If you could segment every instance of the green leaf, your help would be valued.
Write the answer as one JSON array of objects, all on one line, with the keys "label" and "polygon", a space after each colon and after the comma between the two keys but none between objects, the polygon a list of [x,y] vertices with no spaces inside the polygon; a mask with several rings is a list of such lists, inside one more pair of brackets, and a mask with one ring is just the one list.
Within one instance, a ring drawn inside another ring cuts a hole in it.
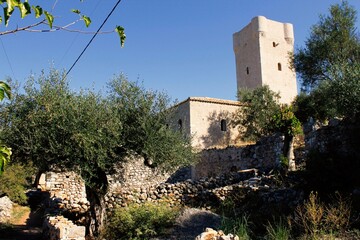
[{"label": "green leaf", "polygon": [[13,11],[9,12],[8,9],[8,7],[4,7],[3,10],[4,10],[4,14],[5,26],[7,26],[9,22],[10,17]]},{"label": "green leaf", "polygon": [[38,18],[43,14],[43,10],[40,6],[36,5],[38,6],[32,6],[32,7],[35,12],[35,17]]},{"label": "green leaf", "polygon": [[11,14],[16,6],[17,8],[21,2],[19,1],[21,0],[6,0],[7,4],[7,11],[11,16],[10,12]]},{"label": "green leaf", "polygon": [[71,11],[74,13],[78,14],[82,13],[77,9],[72,9]]},{"label": "green leaf", "polygon": [[51,29],[52,27],[52,26],[54,19],[53,14],[52,16],[49,12],[45,11],[44,12],[44,13],[48,22],[48,23],[50,27]]},{"label": "green leaf", "polygon": [[0,100],[3,100],[5,94],[10,100],[11,96],[11,90],[10,86],[6,83],[2,81],[0,81]]},{"label": "green leaf", "polygon": [[121,47],[125,46],[124,45],[124,41],[125,43],[126,37],[125,32],[123,27],[119,26],[116,26],[115,30],[118,34],[120,38]]},{"label": "green leaf", "polygon": [[0,146],[0,176],[4,171],[5,167],[8,163],[10,161],[10,157],[12,153],[11,150],[12,149],[5,146]]},{"label": "green leaf", "polygon": [[91,23],[91,19],[88,17],[84,15],[80,18],[84,20],[86,27],[88,27]]},{"label": "green leaf", "polygon": [[2,17],[0,15],[0,25],[2,22]]},{"label": "green leaf", "polygon": [[30,14],[31,12],[31,8],[28,2],[23,2],[25,3],[20,3],[18,6],[19,9],[21,14],[21,18],[23,18]]}]

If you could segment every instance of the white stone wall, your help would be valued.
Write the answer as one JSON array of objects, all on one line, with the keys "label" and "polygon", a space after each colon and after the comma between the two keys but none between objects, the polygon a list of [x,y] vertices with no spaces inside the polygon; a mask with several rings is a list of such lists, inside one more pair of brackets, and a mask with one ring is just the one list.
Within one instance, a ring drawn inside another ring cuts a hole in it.
[{"label": "white stone wall", "polygon": [[270,89],[276,92],[280,92],[281,100],[282,103],[290,103],[297,94],[297,85],[295,72],[290,68],[289,61],[289,53],[294,51],[294,36],[292,23],[283,23],[267,19],[261,15],[252,19],[250,23],[240,31],[233,34],[233,44],[236,60],[236,67],[238,88],[248,88],[252,89],[264,85],[268,85]]}]

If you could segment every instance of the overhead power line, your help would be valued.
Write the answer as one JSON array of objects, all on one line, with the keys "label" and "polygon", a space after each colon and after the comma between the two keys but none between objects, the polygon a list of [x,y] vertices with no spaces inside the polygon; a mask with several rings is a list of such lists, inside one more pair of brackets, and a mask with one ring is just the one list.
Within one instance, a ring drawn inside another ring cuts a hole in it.
[{"label": "overhead power line", "polygon": [[105,24],[109,18],[115,10],[119,4],[120,4],[121,0],[118,0],[117,2],[105,19],[93,36],[83,50],[75,61],[65,75],[64,78],[68,77],[67,76],[71,71],[77,63],[81,57],[85,52],[94,39],[100,31],[101,29]]}]

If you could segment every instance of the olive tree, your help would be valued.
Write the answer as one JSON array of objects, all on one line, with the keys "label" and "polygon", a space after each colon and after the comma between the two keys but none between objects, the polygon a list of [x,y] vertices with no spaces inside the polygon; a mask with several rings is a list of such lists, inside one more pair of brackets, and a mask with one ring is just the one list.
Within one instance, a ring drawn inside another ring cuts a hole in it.
[{"label": "olive tree", "polygon": [[166,124],[169,116],[168,107],[170,103],[166,94],[146,90],[139,84],[130,82],[123,76],[116,77],[111,81],[108,95],[87,90],[75,92],[70,89],[63,72],[52,69],[48,75],[43,73],[37,78],[31,77],[25,86],[25,93],[15,93],[11,101],[3,106],[1,113],[3,133],[6,138],[1,139],[13,149],[13,160],[20,162],[31,162],[38,168],[39,173],[57,168],[78,171],[85,181],[88,197],[92,206],[92,230],[95,234],[101,228],[103,212],[103,198],[108,188],[107,174],[113,169],[114,163],[124,161],[126,155],[136,154],[144,157],[149,165],[165,170],[174,169],[178,167],[191,164],[194,159],[190,142],[180,134],[169,129]]}]

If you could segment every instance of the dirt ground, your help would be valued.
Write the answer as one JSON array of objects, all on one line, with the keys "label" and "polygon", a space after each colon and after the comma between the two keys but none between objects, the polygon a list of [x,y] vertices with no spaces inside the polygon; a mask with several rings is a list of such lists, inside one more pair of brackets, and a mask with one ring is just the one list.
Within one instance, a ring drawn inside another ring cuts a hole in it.
[{"label": "dirt ground", "polygon": [[0,240],[41,240],[42,238],[42,213],[39,212],[35,210],[31,211],[24,212],[24,215],[20,217],[15,221],[11,223],[13,227],[9,227],[8,230],[2,232],[0,236]]}]

